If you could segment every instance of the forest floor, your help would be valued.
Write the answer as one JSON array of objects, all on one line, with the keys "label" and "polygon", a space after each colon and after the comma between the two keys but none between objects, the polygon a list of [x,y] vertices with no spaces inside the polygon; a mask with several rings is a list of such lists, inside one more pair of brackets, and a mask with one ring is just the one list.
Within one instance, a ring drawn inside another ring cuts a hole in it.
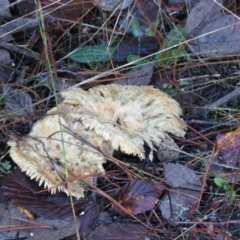
[{"label": "forest floor", "polygon": [[[228,240],[240,239],[240,198],[239,194],[240,140],[239,115],[240,103],[240,10],[240,6],[237,0],[165,0],[161,1],[135,0],[61,0],[13,1],[3,0],[0,4],[0,185],[0,239],[50,239],[54,240],[97,239],[173,239],[203,240],[207,239]],[[109,128],[98,119],[107,119],[111,107],[112,112],[122,112],[125,120],[121,122],[121,114]],[[74,166],[68,173],[68,158],[81,146],[84,160],[73,160]],[[61,142],[59,158],[54,158],[50,148],[53,134]],[[65,111],[64,118],[60,113],[56,119],[45,115],[49,111]],[[160,94],[165,93],[175,100],[165,108],[167,95],[156,95],[151,86]],[[69,122],[81,127],[82,134],[65,126]],[[150,133],[154,117],[162,128]],[[153,139],[160,131],[163,141],[157,147]],[[43,129],[33,130],[46,119],[51,119]],[[125,103],[133,106],[123,112],[117,108]],[[82,88],[79,92],[69,90],[69,99],[63,94],[68,89]],[[114,83],[120,86],[112,92],[107,86]],[[39,140],[36,134],[47,132],[44,140]],[[97,105],[100,98],[106,99],[106,106]],[[52,193],[58,188],[62,190],[52,194],[43,187],[49,187]],[[65,138],[71,135],[76,145]],[[83,117],[82,112],[89,114],[88,121]],[[37,142],[47,144],[41,150]],[[92,164],[88,153],[93,151]],[[108,132],[114,138],[106,140]],[[152,156],[151,142],[155,145]],[[164,123],[164,116],[171,121]],[[57,183],[58,176],[64,183]],[[90,170],[84,170],[87,163]],[[162,108],[162,113],[155,116]]]}]

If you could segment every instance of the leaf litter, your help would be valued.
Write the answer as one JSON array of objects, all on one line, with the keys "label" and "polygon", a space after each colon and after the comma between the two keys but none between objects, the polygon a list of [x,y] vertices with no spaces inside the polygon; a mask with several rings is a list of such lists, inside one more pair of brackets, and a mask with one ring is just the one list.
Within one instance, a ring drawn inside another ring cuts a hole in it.
[{"label": "leaf litter", "polygon": [[148,229],[143,226],[137,224],[127,223],[111,223],[113,224],[105,225],[99,225],[94,232],[93,232],[88,236],[87,240],[93,240],[112,239],[113,237],[113,232],[114,234],[114,238],[117,239],[123,240],[124,239],[136,240],[141,239],[148,240],[149,238],[148,233],[147,235],[147,230]]},{"label": "leaf litter", "polygon": [[170,161],[178,158],[179,156],[180,150],[179,146],[175,143],[173,139],[166,137],[160,144],[157,151],[157,158],[161,161]]},{"label": "leaf litter", "polygon": [[[15,89],[11,87],[7,87],[3,85],[3,90],[5,93],[3,99],[4,104],[4,108],[5,112],[9,115],[12,115],[17,112],[18,113],[18,117],[22,115],[24,120],[24,117],[34,115],[36,112],[36,110],[34,106],[33,107],[33,103],[31,95],[24,90],[20,89]],[[16,117],[15,115],[14,118]]]},{"label": "leaf litter", "polygon": [[113,204],[113,209],[119,214],[125,215],[126,214],[131,213],[135,215],[138,214],[143,213],[147,211],[152,209],[156,204],[157,203],[159,198],[162,194],[165,188],[163,184],[161,183],[156,183],[138,179],[136,179],[128,182],[126,185],[119,189],[115,196],[115,200],[123,206],[127,211],[127,212],[124,211],[120,208],[117,205]]},{"label": "leaf litter", "polygon": [[163,217],[170,221],[174,222],[175,221],[186,220],[192,217],[190,213],[195,210],[200,196],[200,192],[202,187],[202,183],[200,179],[193,170],[189,169],[189,168],[178,163],[174,164],[175,163],[163,163],[164,171],[164,176],[167,184],[172,187],[168,196],[167,194],[160,200],[159,207],[163,215]]},{"label": "leaf litter", "polygon": [[[212,105],[212,99],[218,100],[217,95],[222,97],[226,92],[219,93],[220,85],[225,84],[220,88],[235,88],[238,76],[232,77],[240,69],[235,59],[227,59],[227,64],[220,64],[214,60],[210,62],[200,56],[216,57],[218,51],[220,55],[239,52],[235,37],[238,35],[237,19],[234,14],[238,12],[237,8],[228,8],[216,7],[216,1],[163,1],[159,3],[143,0],[119,10],[120,2],[114,1],[113,13],[93,6],[92,2],[72,1],[62,1],[60,5],[48,1],[41,1],[45,20],[49,55],[54,73],[54,82],[59,84],[56,88],[56,92],[61,91],[67,86],[85,83],[84,89],[90,89],[93,85],[117,80],[119,76],[129,75],[129,65],[122,71],[120,64],[137,60],[135,69],[130,74],[143,76],[124,79],[124,85],[133,85],[144,86],[149,84],[152,73],[159,71],[169,86],[165,87],[161,79],[157,79],[155,85],[172,95],[177,96],[179,101],[184,103],[184,117],[196,131],[189,128],[185,141],[176,136],[172,139],[166,137],[151,150],[144,144],[144,161],[140,163],[137,155],[118,155],[120,150],[108,152],[108,144],[102,149],[98,149],[99,137],[91,141],[92,125],[88,125],[86,133],[82,138],[79,132],[76,136],[70,126],[61,126],[72,136],[85,144],[88,150],[104,155],[103,150],[111,154],[99,164],[105,171],[100,173],[98,169],[89,175],[90,185],[83,183],[80,178],[76,180],[85,191],[84,195],[87,199],[74,202],[77,215],[79,232],[82,238],[97,239],[113,238],[113,234],[120,239],[135,239],[146,237],[152,239],[185,237],[191,239],[222,238],[240,235],[236,221],[237,195],[231,205],[226,200],[226,193],[221,194],[222,189],[215,186],[212,176],[220,178],[227,190],[235,191],[238,171],[237,133],[222,135],[216,139],[217,153],[210,156],[208,150],[212,150],[216,132],[222,132],[223,128],[215,125],[215,118],[222,117],[222,113],[209,111],[212,119],[208,117],[191,119],[191,110],[207,105],[216,110],[220,105]],[[1,72],[1,82],[7,86],[2,93],[4,97],[7,88],[19,94],[20,98],[14,94],[2,98],[6,104],[5,112],[3,101],[0,110],[8,117],[1,121],[4,136],[6,131],[10,138],[17,146],[24,138],[22,129],[15,135],[14,129],[6,125],[22,117],[24,121],[24,114],[11,119],[10,115],[16,114],[13,109],[24,112],[33,102],[30,91],[26,92],[20,90],[26,87],[35,91],[43,98],[51,95],[52,86],[48,85],[49,81],[42,50],[41,37],[37,27],[15,29],[14,21],[20,16],[20,23],[26,17],[36,20],[35,7],[32,1],[20,1],[9,11],[8,2],[4,1],[5,6],[1,11],[2,29],[8,38],[1,42],[3,60],[0,66],[5,65]],[[37,182],[33,188],[33,180],[24,181],[24,174],[17,178],[20,184],[16,181],[3,186],[4,198],[8,198],[1,207],[7,219],[17,216],[28,221],[28,226],[24,225],[25,231],[19,231],[9,221],[5,225],[10,232],[1,232],[8,238],[30,236],[36,226],[45,230],[34,231],[34,239],[76,239],[71,209],[64,194],[56,193],[53,197],[45,191],[41,193]],[[113,54],[107,61],[96,62],[95,57],[80,64],[68,58],[63,60],[69,53],[84,45],[91,50],[103,44],[112,47],[119,47],[121,62],[117,61]],[[47,147],[41,155],[45,156],[45,160],[40,157],[39,162],[49,160],[51,168],[56,168],[62,182],[66,185],[72,182],[64,176],[63,165]],[[39,118],[40,114],[48,109],[56,106],[56,101],[49,98],[46,106],[38,103],[33,111],[26,112],[27,121]],[[137,45],[139,39],[148,45],[147,36],[157,45],[156,50],[143,46],[134,46],[136,55],[128,55],[128,44],[132,42]],[[158,49],[162,50],[164,59],[149,57],[141,59],[142,53],[147,56]],[[189,168],[197,169],[199,173],[204,171],[207,195],[197,174]],[[185,43],[185,19],[189,39],[201,36],[198,40],[189,41],[190,45]],[[10,160],[6,153],[6,141],[1,143],[3,160]],[[175,227],[177,223],[191,226],[185,233]],[[20,72],[25,66],[29,66],[21,75],[20,80],[14,80],[15,70]],[[233,101],[223,101],[221,107],[232,109]],[[225,24],[233,26],[234,21],[234,29],[223,30],[214,32]],[[189,93],[195,96],[194,101],[184,100],[182,96]],[[80,122],[84,119],[78,111],[73,117],[75,122]],[[124,215],[117,202],[134,214]],[[227,111],[229,116],[238,119],[238,115]],[[14,214],[5,213],[7,203],[7,210],[14,210]],[[189,51],[197,53],[197,58],[192,57]],[[225,120],[226,126],[231,126],[231,120]],[[218,77],[210,80],[216,70]],[[226,1],[224,6],[231,7],[230,1]],[[113,69],[114,64],[118,71],[104,72]],[[198,75],[198,70],[202,72],[203,80]],[[237,92],[234,104],[238,106]],[[53,140],[52,136],[46,135],[47,140]],[[153,67],[155,59],[160,65]],[[220,78],[224,76],[231,76],[226,80]],[[99,22],[109,17],[104,24]],[[71,149],[72,141],[66,148]],[[98,72],[101,80],[96,80]],[[115,154],[122,160],[117,161]],[[169,51],[164,51],[168,47],[172,47]],[[186,18],[188,9],[191,13]],[[8,22],[12,29],[7,29]],[[52,216],[59,219],[48,219]],[[30,216],[37,214],[35,219]],[[171,56],[171,61],[165,60]],[[135,132],[142,133],[141,129]],[[165,163],[160,163],[157,158]],[[132,22],[138,23],[133,26]]]},{"label": "leaf litter", "polygon": [[[31,180],[24,174],[18,170],[16,170],[5,178],[1,187],[2,192],[2,196],[5,198],[11,199],[10,202],[16,206],[21,206],[21,207],[30,211],[37,217],[44,217],[47,219],[64,219],[72,216],[72,209],[70,203],[67,198],[55,196],[55,197],[43,191],[44,189],[38,186],[37,182]],[[80,213],[85,207],[89,202],[88,200],[82,200],[74,203],[74,208],[76,213]]]},{"label": "leaf litter", "polygon": [[208,160],[212,162],[211,163],[210,168],[211,172],[214,177],[221,178],[228,182],[232,183],[240,180],[239,171],[239,133],[240,129],[239,127],[234,131],[228,132],[223,134],[219,133],[216,137],[216,152],[213,158]]},{"label": "leaf litter", "polygon": [[228,13],[222,13],[222,9],[223,1],[221,0],[215,1],[203,0],[196,5],[192,10],[187,20],[186,25],[186,29],[187,33],[190,38],[194,38],[194,40],[190,42],[189,49],[193,52],[206,57],[223,56],[221,55],[238,54],[240,51],[240,26],[239,24],[240,22],[238,17]]}]

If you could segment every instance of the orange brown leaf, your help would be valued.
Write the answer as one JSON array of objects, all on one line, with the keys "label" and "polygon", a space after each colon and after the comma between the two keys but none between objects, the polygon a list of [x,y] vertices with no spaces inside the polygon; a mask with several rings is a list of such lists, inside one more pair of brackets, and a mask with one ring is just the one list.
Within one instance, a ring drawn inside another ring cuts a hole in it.
[{"label": "orange brown leaf", "polygon": [[234,132],[230,132],[225,134],[218,134],[216,138],[217,147],[218,153],[218,159],[220,160],[222,164],[225,164],[229,166],[239,167],[240,166],[239,162],[240,163],[239,159],[240,153],[239,147],[240,143],[240,127],[238,127]]},{"label": "orange brown leaf", "polygon": [[124,207],[127,211],[127,212],[126,212],[116,205],[114,203],[113,206],[114,210],[118,213],[122,215],[124,215],[128,212],[132,214],[136,215],[152,209],[158,201],[158,200],[162,193],[165,188],[162,184],[163,183],[157,183],[151,182],[144,180],[136,179],[130,181],[124,186],[119,190],[115,197],[116,201]]}]

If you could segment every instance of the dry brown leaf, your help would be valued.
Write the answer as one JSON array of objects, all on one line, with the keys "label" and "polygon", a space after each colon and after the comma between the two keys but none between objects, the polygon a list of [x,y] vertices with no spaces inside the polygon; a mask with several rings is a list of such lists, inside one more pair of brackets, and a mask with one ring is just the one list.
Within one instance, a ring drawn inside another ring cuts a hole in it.
[{"label": "dry brown leaf", "polygon": [[[190,50],[202,56],[219,56],[240,53],[240,23],[239,18],[229,13],[223,14],[221,10],[221,4],[224,2],[221,0],[216,1],[202,0],[191,12],[187,20],[186,25],[186,31],[189,37],[197,38],[190,42]],[[216,3],[219,2],[219,4]]]},{"label": "dry brown leaf", "polygon": [[78,218],[81,223],[79,230],[80,235],[83,239],[92,232],[94,228],[93,227],[96,223],[98,224],[100,223],[99,218],[99,217],[102,213],[100,209],[99,205],[98,205],[94,203],[89,203],[81,213]]},{"label": "dry brown leaf", "polygon": [[[191,37],[196,37],[202,30],[204,28],[209,24],[217,19],[221,16],[222,16],[221,10],[221,6],[219,6],[216,2],[207,0],[202,0],[196,4],[195,5],[195,6],[191,11],[187,19],[186,26],[186,30],[187,34]],[[222,4],[222,0],[218,1]]]},{"label": "dry brown leaf", "polygon": [[107,239],[128,240],[137,240],[142,239],[146,240],[151,238],[150,237],[147,233],[149,231],[143,226],[139,224],[123,223],[112,223],[110,224],[102,224],[98,226],[97,227],[86,239],[89,240],[98,240]]},{"label": "dry brown leaf", "polygon": [[0,210],[1,213],[0,218],[0,240],[7,239],[30,239],[34,240],[51,239],[62,239],[72,235],[76,232],[76,228],[74,222],[74,218],[70,217],[65,219],[46,219],[43,217],[37,218],[36,220],[32,220],[19,211],[17,207],[11,204],[9,204],[6,208],[6,204],[0,203]]},{"label": "dry brown leaf", "polygon": [[178,146],[174,141],[174,140],[168,137],[166,137],[160,144],[157,152],[157,156],[160,161],[166,161],[175,159],[179,157],[180,148]]},{"label": "dry brown leaf", "polygon": [[240,153],[239,149],[240,137],[240,127],[238,127],[235,131],[226,133],[224,134],[218,134],[216,138],[217,142],[216,140],[217,145],[218,157],[220,163],[225,165],[228,167],[235,167],[239,168],[240,166],[240,162],[239,157]]},{"label": "dry brown leaf", "polygon": [[[34,124],[30,134],[17,140],[10,140],[7,145],[11,146],[10,153],[13,160],[18,164],[22,171],[26,171],[27,175],[37,180],[53,193],[58,189],[77,198],[84,197],[85,184],[81,181],[82,177],[92,185],[92,176],[99,172],[105,172],[102,165],[105,161],[105,158],[94,146],[102,148],[101,150],[111,155],[114,150],[120,150],[124,153],[138,155],[141,160],[145,158],[144,144],[146,143],[151,149],[150,157],[152,157],[152,152],[169,133],[177,136],[184,137],[186,126],[178,117],[182,112],[179,104],[166,94],[151,87],[122,86],[120,85],[113,84],[109,85],[101,85],[85,91],[81,89],[69,89],[61,93],[65,99],[63,103],[49,111],[46,116]],[[74,177],[75,181],[66,182],[68,179],[73,180]]]},{"label": "dry brown leaf", "polygon": [[[152,62],[142,65],[139,69],[139,66],[134,68],[134,69],[127,73],[134,76],[127,78],[125,78],[121,79],[115,82],[116,84],[127,85],[143,86],[147,86],[150,83],[153,72],[154,64],[154,62]],[[135,76],[137,77],[134,77]]]},{"label": "dry brown leaf", "polygon": [[[9,200],[9,202],[21,208],[30,212],[34,218],[44,217],[46,219],[66,219],[73,216],[71,203],[67,197],[52,196],[46,192],[42,192],[43,188],[39,187],[37,182],[32,180],[28,177],[22,172],[18,169],[7,176],[3,179],[1,189],[3,198]],[[89,204],[90,200],[78,200],[74,202],[74,208],[76,215],[83,211],[85,207]]]},{"label": "dry brown leaf", "polygon": [[190,212],[195,212],[198,201],[198,199],[200,196],[200,191],[196,191],[187,189],[175,189],[175,191],[170,193],[162,198],[159,204],[159,207],[161,211],[164,218],[170,221],[176,221],[181,220],[186,221],[187,219],[192,217]]},{"label": "dry brown leaf", "polygon": [[120,188],[115,197],[115,199],[120,205],[126,209],[126,211],[122,210],[121,208],[114,204],[112,204],[112,205],[114,209],[117,213],[122,215],[126,215],[129,213],[136,215],[137,214],[143,213],[147,211],[152,209],[155,206],[159,199],[165,189],[164,184],[163,186],[162,182],[156,183],[145,180],[139,179],[136,179],[129,181],[126,185],[121,188]]},{"label": "dry brown leaf", "polygon": [[34,106],[32,106],[32,96],[22,89],[15,89],[11,87],[5,87],[4,85],[4,98],[3,96],[4,104],[4,109],[6,113],[10,115],[13,114],[17,113],[18,116],[25,116],[34,114],[36,110]]},{"label": "dry brown leaf", "polygon": [[184,220],[191,217],[191,215],[195,212],[199,196],[200,198],[200,193],[202,186],[201,181],[195,172],[191,169],[178,163],[175,164],[171,163],[163,164],[164,170],[164,176],[167,183],[173,188],[169,194],[164,196],[159,205],[161,211],[163,215],[166,219],[171,221]]},{"label": "dry brown leaf", "polygon": [[217,149],[216,154],[212,157],[207,160],[211,162],[210,168],[211,172],[211,174],[216,177],[221,178],[222,178],[228,182],[234,182],[240,181],[239,167],[240,165],[239,157],[240,153],[239,149],[240,137],[240,127],[238,127],[235,131],[226,133],[224,134],[218,134],[216,138],[216,143]]},{"label": "dry brown leaf", "polygon": [[174,164],[175,163],[165,163],[163,164],[164,170],[164,176],[167,183],[168,184],[173,187],[175,188],[180,187],[180,188],[184,188],[192,190],[196,190],[200,191],[202,187],[202,184],[200,179],[195,172],[191,169],[178,163]]}]

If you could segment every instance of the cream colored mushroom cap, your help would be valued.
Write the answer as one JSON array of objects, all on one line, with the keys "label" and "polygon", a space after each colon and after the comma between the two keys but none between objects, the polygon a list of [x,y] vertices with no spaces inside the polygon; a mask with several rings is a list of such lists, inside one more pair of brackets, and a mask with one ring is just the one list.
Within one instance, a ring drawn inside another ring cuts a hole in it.
[{"label": "cream colored mushroom cap", "polygon": [[94,131],[100,136],[111,143],[113,149],[116,150],[120,149],[123,153],[138,155],[140,159],[145,159],[144,142],[154,151],[154,146],[158,146],[166,135],[170,134],[184,138],[186,127],[185,122],[178,117],[182,114],[181,106],[167,94],[150,86],[146,86],[142,87],[126,85],[108,84],[110,85],[100,85],[92,88],[87,91],[77,88],[72,88],[62,92],[64,99],[64,103],[72,105],[74,109],[71,114],[72,117],[81,121],[84,127]]},{"label": "cream colored mushroom cap", "polygon": [[178,103],[162,91],[149,87],[126,86],[111,84],[94,87],[86,91],[79,89],[69,89],[61,93],[65,100],[58,107],[52,109],[40,120],[34,124],[30,133],[26,136],[22,137],[19,141],[11,140],[7,144],[11,146],[10,153],[11,157],[18,165],[22,171],[26,171],[27,175],[37,180],[53,193],[59,190],[78,198],[85,197],[84,193],[86,186],[81,179],[85,179],[90,184],[92,184],[93,176],[98,173],[104,173],[103,163],[105,162],[104,156],[98,151],[94,147],[90,147],[86,142],[100,148],[108,154],[112,154],[114,150],[120,150],[125,153],[136,155],[141,159],[145,158],[144,144],[147,144],[151,149],[151,157],[156,145],[158,147],[162,140],[170,134],[181,137],[185,136],[186,124],[178,117],[183,113]]},{"label": "cream colored mushroom cap", "polygon": [[[84,127],[79,122],[72,123],[66,121],[63,117],[56,114],[57,110],[55,108],[47,113],[47,115],[33,125],[31,132],[27,136],[23,137],[17,142],[12,140],[7,143],[11,146],[10,155],[22,171],[26,171],[26,174],[32,178],[37,180],[40,185],[44,183],[44,187],[49,189],[53,194],[57,190],[65,192],[68,196],[70,194],[75,197],[78,198],[84,197],[84,193],[86,186],[81,180],[82,177],[92,185],[92,177],[90,176],[100,172],[104,172],[102,165],[105,161],[104,157],[100,153],[89,147],[83,144],[80,140],[75,137],[67,130],[62,126],[67,126],[73,130],[77,128],[77,133],[81,132],[81,137],[94,142],[94,138],[90,132],[85,131]],[[66,183],[68,179],[73,181]],[[59,120],[61,123],[62,128],[60,127]]]}]

